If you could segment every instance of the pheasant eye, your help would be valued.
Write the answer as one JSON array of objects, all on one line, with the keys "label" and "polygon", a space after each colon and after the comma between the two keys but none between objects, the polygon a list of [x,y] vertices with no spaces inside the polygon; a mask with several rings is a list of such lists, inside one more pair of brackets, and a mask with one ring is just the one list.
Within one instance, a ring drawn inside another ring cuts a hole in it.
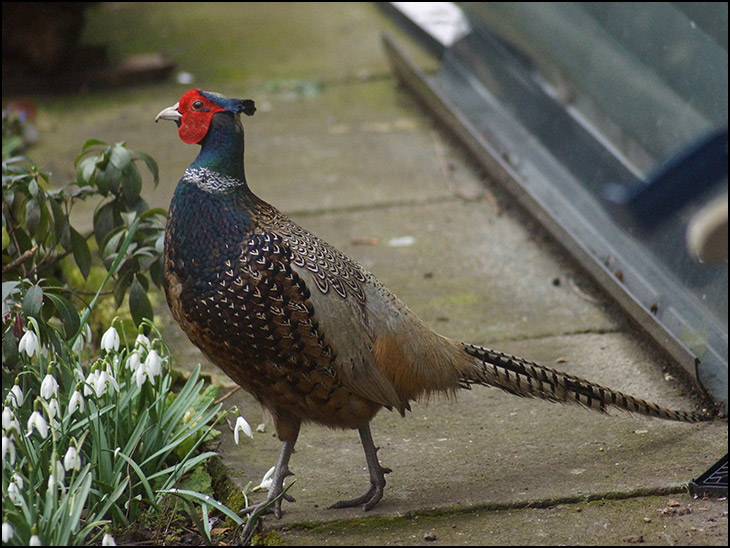
[{"label": "pheasant eye", "polygon": [[192,103],[192,109],[195,110],[201,110],[204,106],[204,102],[201,100],[197,100]]}]

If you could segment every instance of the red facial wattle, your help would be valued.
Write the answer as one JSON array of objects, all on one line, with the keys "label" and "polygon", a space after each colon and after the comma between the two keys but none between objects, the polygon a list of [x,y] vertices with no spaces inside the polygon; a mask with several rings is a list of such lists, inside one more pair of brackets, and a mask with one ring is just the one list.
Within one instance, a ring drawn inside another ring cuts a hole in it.
[{"label": "red facial wattle", "polygon": [[191,89],[182,96],[178,105],[178,110],[181,115],[180,124],[178,130],[180,138],[186,143],[191,144],[199,143],[204,138],[208,131],[213,115],[217,112],[222,112],[226,110],[204,96],[196,89]]}]

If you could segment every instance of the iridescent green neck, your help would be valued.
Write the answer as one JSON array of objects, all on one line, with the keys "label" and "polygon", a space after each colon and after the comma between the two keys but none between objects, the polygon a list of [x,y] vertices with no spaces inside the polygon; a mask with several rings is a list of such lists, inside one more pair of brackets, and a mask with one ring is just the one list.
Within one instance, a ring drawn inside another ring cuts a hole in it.
[{"label": "iridescent green neck", "polygon": [[222,178],[237,180],[242,186],[246,186],[244,167],[244,132],[238,115],[227,112],[219,112],[213,116],[208,133],[201,143],[201,150],[189,169],[203,169],[219,174]]}]

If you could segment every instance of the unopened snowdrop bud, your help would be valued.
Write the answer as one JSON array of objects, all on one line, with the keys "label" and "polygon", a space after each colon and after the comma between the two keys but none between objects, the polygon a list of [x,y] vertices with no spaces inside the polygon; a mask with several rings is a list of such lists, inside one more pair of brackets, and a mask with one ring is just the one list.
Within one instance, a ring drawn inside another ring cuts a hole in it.
[{"label": "unopened snowdrop bud", "polygon": [[14,530],[11,524],[7,522],[2,522],[2,542],[5,543],[9,542],[13,538]]},{"label": "unopened snowdrop bud", "polygon": [[66,472],[73,470],[79,471],[81,464],[80,457],[78,451],[74,446],[70,446],[67,451],[65,455],[63,465]]}]

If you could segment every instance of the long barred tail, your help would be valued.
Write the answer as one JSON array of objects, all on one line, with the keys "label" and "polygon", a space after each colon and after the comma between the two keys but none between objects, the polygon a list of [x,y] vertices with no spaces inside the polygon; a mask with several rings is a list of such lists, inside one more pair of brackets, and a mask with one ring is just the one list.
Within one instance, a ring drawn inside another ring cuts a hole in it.
[{"label": "long barred tail", "polygon": [[464,372],[461,381],[464,387],[474,384],[494,386],[521,397],[533,397],[555,402],[576,404],[605,413],[607,407],[613,407],[630,412],[663,419],[686,422],[695,422],[713,420],[715,415],[707,412],[690,412],[667,409],[656,404],[615,391],[588,381],[584,379],[542,366],[524,359],[479,346],[464,344],[464,348],[469,355],[476,359],[475,366]]}]

